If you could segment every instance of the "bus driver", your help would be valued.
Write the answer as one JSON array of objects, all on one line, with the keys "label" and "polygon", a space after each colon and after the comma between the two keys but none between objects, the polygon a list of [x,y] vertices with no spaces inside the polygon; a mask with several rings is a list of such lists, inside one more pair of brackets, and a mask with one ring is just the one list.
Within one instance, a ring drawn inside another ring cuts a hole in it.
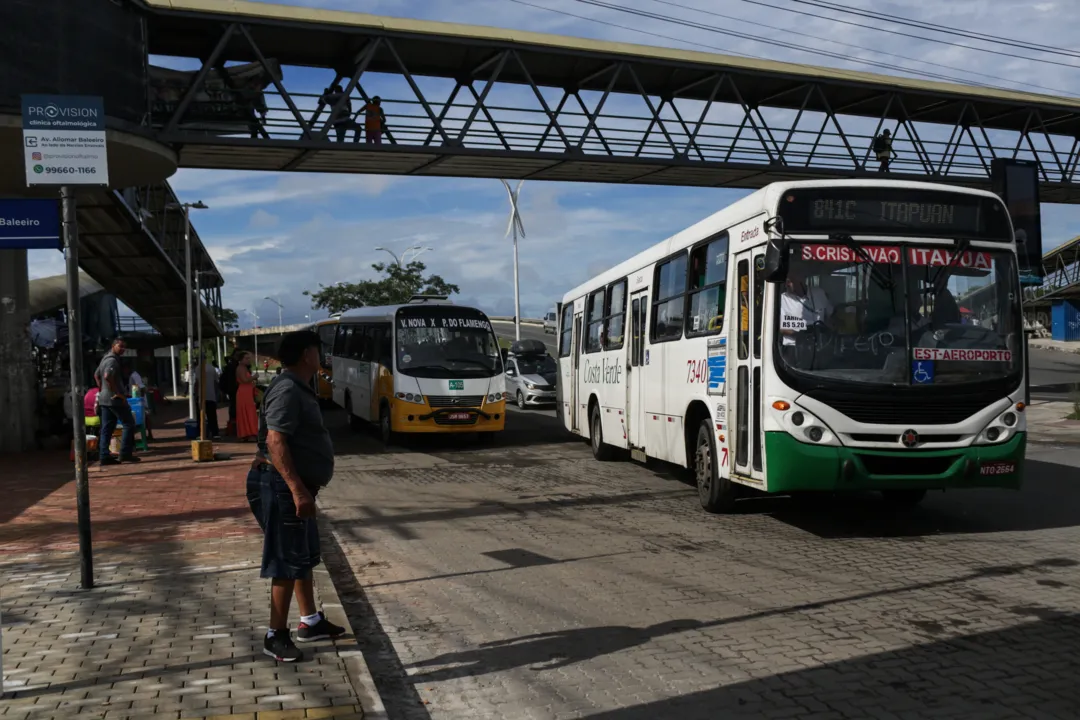
[{"label": "bus driver", "polygon": [[817,323],[827,323],[830,319],[834,308],[824,289],[816,286],[808,286],[806,282],[807,274],[805,269],[792,266],[789,271],[781,301],[781,309],[780,330],[784,347],[796,345],[795,335],[805,331]]}]

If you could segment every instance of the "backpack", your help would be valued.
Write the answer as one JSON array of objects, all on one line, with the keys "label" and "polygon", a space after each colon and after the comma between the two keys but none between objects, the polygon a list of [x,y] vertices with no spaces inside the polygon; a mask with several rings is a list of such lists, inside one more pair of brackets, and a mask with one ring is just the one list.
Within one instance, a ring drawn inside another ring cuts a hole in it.
[{"label": "backpack", "polygon": [[882,135],[878,135],[874,140],[872,148],[875,153],[883,153],[889,151],[889,140]]}]

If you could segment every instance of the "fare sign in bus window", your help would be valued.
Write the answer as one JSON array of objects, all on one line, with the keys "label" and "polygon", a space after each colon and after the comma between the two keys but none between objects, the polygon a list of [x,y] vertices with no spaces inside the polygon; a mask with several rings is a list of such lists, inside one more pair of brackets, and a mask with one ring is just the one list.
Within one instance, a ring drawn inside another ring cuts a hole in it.
[{"label": "fare sign in bus window", "polygon": [[979,196],[937,191],[914,191],[873,188],[838,188],[831,190],[794,190],[787,192],[781,200],[779,211],[784,220],[784,229],[788,232],[871,234],[975,238],[1011,241],[1011,232],[1005,210],[999,201]]}]

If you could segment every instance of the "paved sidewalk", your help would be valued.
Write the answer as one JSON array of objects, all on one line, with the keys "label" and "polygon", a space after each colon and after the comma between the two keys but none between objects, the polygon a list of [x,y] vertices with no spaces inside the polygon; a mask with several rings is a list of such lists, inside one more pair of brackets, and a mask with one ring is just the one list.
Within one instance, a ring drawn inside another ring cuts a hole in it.
[{"label": "paved sidewalk", "polygon": [[[35,453],[5,458],[0,480],[0,575],[3,579],[3,719],[161,718],[233,716],[250,720],[363,717],[364,669],[351,634],[337,643],[327,641],[306,647],[310,661],[293,665],[276,664],[261,653],[269,602],[268,583],[257,576],[262,540],[244,499],[244,480],[253,445],[222,445],[218,453],[232,453],[234,459],[198,465],[190,460],[190,444],[182,438],[181,403],[175,403],[162,418],[174,418],[154,429],[158,440],[139,464],[90,470],[96,587],[91,591],[80,590],[73,471],[67,452]],[[316,575],[318,599],[333,621],[348,625],[325,569]]]},{"label": "paved sidewalk", "polygon": [[1030,442],[1056,444],[1054,443],[1080,444],[1080,420],[1065,419],[1075,410],[1072,402],[1051,402],[1035,401],[1026,409],[1028,424],[1028,436]]},{"label": "paved sidewalk", "polygon": [[1034,348],[1055,350],[1060,351],[1080,354],[1080,341],[1060,341],[1047,338],[1033,338],[1029,340],[1029,347]]}]

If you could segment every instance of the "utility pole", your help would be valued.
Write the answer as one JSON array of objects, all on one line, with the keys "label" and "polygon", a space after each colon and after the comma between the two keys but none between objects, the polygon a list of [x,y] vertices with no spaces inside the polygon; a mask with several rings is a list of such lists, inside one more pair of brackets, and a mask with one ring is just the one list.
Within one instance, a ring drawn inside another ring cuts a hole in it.
[{"label": "utility pole", "polygon": [[512,191],[507,180],[501,180],[509,196],[511,211],[506,236],[513,235],[514,290],[514,306],[515,340],[521,340],[520,327],[520,303],[518,257],[518,236],[524,239],[525,233],[519,211],[519,196],[524,180],[520,180]]},{"label": "utility pole", "polygon": [[76,481],[78,537],[81,585],[83,589],[92,589],[94,585],[89,490],[86,451],[86,437],[83,382],[83,356],[81,329],[76,201],[73,189],[66,185],[61,187],[63,238],[66,258],[67,286],[67,304],[71,395]]},{"label": "utility pole", "polygon": [[258,341],[259,327],[258,329],[259,316],[254,311],[248,310],[247,312],[252,315],[254,319],[253,325],[254,335],[253,333],[254,343],[255,369],[256,377],[258,372]]}]

